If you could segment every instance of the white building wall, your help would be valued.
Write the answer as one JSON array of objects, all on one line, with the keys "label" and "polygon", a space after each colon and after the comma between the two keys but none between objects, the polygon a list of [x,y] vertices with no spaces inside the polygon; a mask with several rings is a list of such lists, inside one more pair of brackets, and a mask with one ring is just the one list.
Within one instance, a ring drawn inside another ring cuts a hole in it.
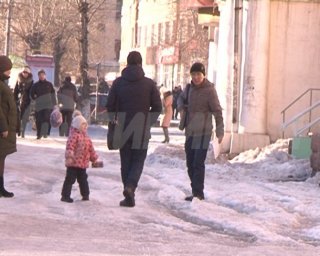
[{"label": "white building wall", "polygon": [[223,111],[225,127],[225,131],[229,132],[233,131],[232,115],[233,89],[233,66],[234,60],[233,56],[234,28],[234,19],[233,14],[234,6],[232,0],[226,0],[228,1],[219,3],[220,17],[220,21],[218,39],[217,65],[216,84],[216,88]]},{"label": "white building wall", "polygon": [[[268,115],[268,132],[273,140],[282,136],[281,126],[282,122],[282,118],[281,111],[304,92],[311,88],[315,88],[320,89],[320,1],[295,1],[271,1],[270,24],[270,41],[268,85],[268,103],[267,107]],[[286,120],[288,120],[300,112],[308,106],[310,102],[310,95],[308,92],[303,98],[287,111],[286,116]],[[286,130],[285,135],[287,138],[293,136],[294,132],[309,121],[309,116],[305,115],[298,123],[292,125]],[[313,93],[313,102],[320,100],[320,92],[318,91]],[[313,117],[320,117],[319,111],[313,111]],[[320,127],[316,127],[318,132]]]},{"label": "white building wall", "polygon": [[242,91],[240,120],[239,127],[239,133],[266,134],[267,130],[266,124],[267,110],[267,79],[268,71],[269,49],[269,27],[270,5],[269,0],[265,0],[261,1],[249,1],[248,10],[247,30],[245,32],[247,38],[243,58],[245,58],[245,64],[243,72]]}]

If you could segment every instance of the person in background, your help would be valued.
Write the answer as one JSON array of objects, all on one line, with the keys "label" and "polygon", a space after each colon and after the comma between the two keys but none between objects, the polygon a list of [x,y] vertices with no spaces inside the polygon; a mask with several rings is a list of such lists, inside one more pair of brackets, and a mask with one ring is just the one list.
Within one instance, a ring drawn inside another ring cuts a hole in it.
[{"label": "person in background", "polygon": [[72,119],[72,114],[75,108],[75,106],[78,100],[78,95],[76,87],[71,81],[71,77],[70,76],[66,76],[64,81],[59,89],[57,93],[60,110],[62,114],[63,122],[61,126],[59,128],[59,135],[62,136],[69,136],[69,130],[71,125]]},{"label": "person in background", "polygon": [[172,119],[178,120],[178,116],[179,112],[177,108],[177,104],[179,96],[182,91],[180,84],[179,86],[175,86],[173,92],[173,102],[172,106],[173,110],[172,115]]},{"label": "person in background", "polygon": [[30,114],[31,110],[30,104],[31,102],[30,94],[31,88],[33,84],[33,76],[29,67],[25,66],[22,71],[18,74],[18,78],[14,89],[14,97],[17,105],[18,111],[18,116],[17,133],[19,137],[21,133],[21,137],[24,138],[25,134],[26,125],[29,119]]},{"label": "person in background", "polygon": [[[188,173],[191,182],[192,194],[184,199],[188,201],[192,201],[194,197],[200,200],[204,200],[205,161],[209,145],[211,139],[213,126],[212,121],[212,116],[214,116],[216,125],[216,135],[220,144],[224,136],[224,125],[223,121],[222,110],[214,84],[208,81],[205,76],[205,66],[201,63],[197,62],[192,65],[190,70],[191,78],[191,83],[186,86],[178,99],[178,110],[187,112],[186,118],[185,134],[186,138],[185,143],[186,162]],[[186,99],[188,99],[188,104],[185,106]]]},{"label": "person in background", "polygon": [[135,192],[143,170],[144,164],[147,154],[148,145],[151,135],[150,131],[151,127],[157,120],[161,112],[162,106],[159,92],[153,80],[146,77],[142,67],[142,58],[140,53],[136,51],[131,51],[127,57],[127,66],[122,71],[121,76],[114,81],[109,93],[106,107],[110,116],[117,110],[119,115],[119,126],[123,127],[123,133],[121,137],[122,141],[120,148],[121,170],[121,176],[124,189],[123,194],[125,198],[120,202],[120,206],[125,207],[135,207]]},{"label": "person in background", "polygon": [[37,132],[37,139],[41,139],[41,137],[46,138],[50,133],[51,128],[50,123],[50,115],[54,107],[57,103],[56,98],[55,91],[52,83],[46,80],[46,73],[42,68],[38,73],[39,80],[32,86],[30,94],[32,99],[35,100],[35,112]]},{"label": "person in background", "polygon": [[64,181],[62,190],[61,195],[61,201],[63,202],[72,203],[71,193],[72,187],[76,180],[79,184],[80,192],[83,201],[88,201],[90,192],[88,182],[87,180],[88,176],[86,170],[87,167],[89,167],[89,162],[96,163],[98,156],[95,151],[91,140],[87,134],[87,129],[88,125],[86,120],[78,110],[74,116],[71,126],[71,131],[67,141],[66,147],[65,158],[65,164],[67,168],[66,172],[66,176]]},{"label": "person in background", "polygon": [[110,89],[108,84],[102,76],[100,79],[99,77],[98,91],[99,93],[103,93],[107,94],[109,93],[109,89]]},{"label": "person in background", "polygon": [[4,176],[5,160],[8,155],[13,153],[17,151],[16,142],[16,134],[17,116],[17,112],[16,105],[12,91],[7,84],[7,82],[10,77],[11,70],[12,66],[12,62],[7,56],[1,55],[0,58],[0,197],[5,197],[9,198],[14,196],[14,193],[7,191],[4,186]]},{"label": "person in background", "polygon": [[168,88],[162,87],[160,92],[161,92],[162,103],[163,107],[163,113],[162,117],[160,121],[160,126],[162,127],[164,134],[165,138],[163,142],[162,140],[162,143],[169,143],[169,141],[170,141],[168,128],[170,127],[170,123],[172,118],[172,114],[173,110],[172,109],[173,97],[172,93]]}]

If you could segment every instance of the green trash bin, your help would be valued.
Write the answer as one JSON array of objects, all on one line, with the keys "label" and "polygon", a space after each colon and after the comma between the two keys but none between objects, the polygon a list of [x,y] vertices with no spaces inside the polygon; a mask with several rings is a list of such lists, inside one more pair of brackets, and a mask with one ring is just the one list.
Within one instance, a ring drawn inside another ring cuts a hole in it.
[{"label": "green trash bin", "polygon": [[292,155],[294,158],[301,159],[306,159],[310,158],[312,152],[311,149],[311,137],[307,136],[309,137],[297,137],[293,138],[292,143]]}]

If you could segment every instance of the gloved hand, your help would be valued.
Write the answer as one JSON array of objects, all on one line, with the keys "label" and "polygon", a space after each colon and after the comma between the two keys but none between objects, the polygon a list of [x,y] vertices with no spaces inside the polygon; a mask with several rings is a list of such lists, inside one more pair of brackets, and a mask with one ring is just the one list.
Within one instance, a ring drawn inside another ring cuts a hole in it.
[{"label": "gloved hand", "polygon": [[67,159],[66,157],[65,164],[66,166],[70,166],[73,162],[73,158],[69,157]]}]

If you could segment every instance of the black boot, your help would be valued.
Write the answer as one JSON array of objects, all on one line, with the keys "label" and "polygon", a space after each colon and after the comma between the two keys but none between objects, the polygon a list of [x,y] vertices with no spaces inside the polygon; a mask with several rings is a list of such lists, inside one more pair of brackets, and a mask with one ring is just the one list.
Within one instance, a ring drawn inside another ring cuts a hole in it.
[{"label": "black boot", "polygon": [[135,197],[134,193],[134,189],[130,187],[126,187],[123,192],[123,194],[125,197],[125,199],[121,201],[120,202],[120,206],[127,207],[134,207],[135,205],[135,201],[134,197]]},{"label": "black boot", "polygon": [[62,202],[73,203],[73,199],[69,197],[66,197],[62,196],[61,199]]},{"label": "black boot", "polygon": [[9,198],[14,197],[14,193],[6,191],[6,189],[4,187],[4,178],[2,177],[0,177],[0,197],[4,197]]},{"label": "black boot", "polygon": [[163,142],[162,140],[162,143],[169,143],[169,139],[170,141],[169,136],[168,128],[167,127],[163,127],[163,130],[165,138]]}]

